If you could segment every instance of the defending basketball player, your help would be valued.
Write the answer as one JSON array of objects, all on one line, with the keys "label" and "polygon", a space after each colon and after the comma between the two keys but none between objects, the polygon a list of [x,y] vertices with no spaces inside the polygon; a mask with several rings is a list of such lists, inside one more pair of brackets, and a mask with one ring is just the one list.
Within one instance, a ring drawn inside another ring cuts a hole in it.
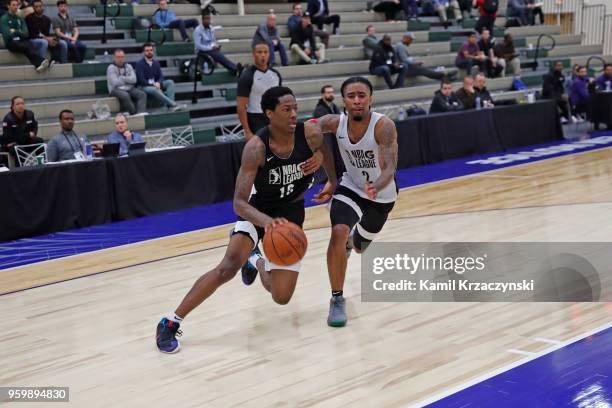
[{"label": "defending basketball player", "polygon": [[[373,99],[373,89],[371,83],[363,77],[351,77],[343,83],[341,90],[346,112],[340,115],[326,115],[316,121],[309,121],[306,127],[314,127],[325,133],[334,133],[346,169],[335,191],[333,181],[324,187],[323,191],[327,193],[334,191],[330,209],[332,232],[327,254],[328,270],[332,293],[327,324],[334,327],[344,326],[347,320],[343,290],[347,265],[347,260],[351,250],[361,253],[382,229],[397,198],[397,187],[395,181],[398,154],[397,133],[394,122],[386,116],[370,110]],[[325,201],[320,197],[319,202]]]},{"label": "defending basketball player", "polygon": [[272,87],[263,94],[261,103],[262,108],[270,123],[246,143],[242,156],[241,167],[236,181],[233,205],[238,218],[233,230],[225,255],[219,265],[199,278],[185,297],[174,313],[161,319],[157,328],[156,341],[159,351],[167,353],[177,352],[181,346],[175,336],[182,334],[178,328],[184,318],[222,285],[232,279],[243,264],[243,281],[250,285],[259,273],[262,284],[271,294],[274,301],[283,305],[289,302],[294,291],[300,268],[300,262],[288,265],[275,264],[262,257],[257,247],[259,240],[273,229],[290,221],[302,227],[304,219],[304,194],[313,181],[313,174],[322,164],[333,187],[336,181],[331,153],[320,132],[297,122],[297,104],[292,91],[285,87]]}]

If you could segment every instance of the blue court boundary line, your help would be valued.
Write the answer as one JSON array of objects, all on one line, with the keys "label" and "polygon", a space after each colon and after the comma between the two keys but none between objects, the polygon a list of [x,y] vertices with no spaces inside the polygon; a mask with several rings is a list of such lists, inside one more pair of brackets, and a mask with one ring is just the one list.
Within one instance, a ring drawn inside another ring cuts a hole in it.
[{"label": "blue court boundary line", "polygon": [[604,332],[612,327],[612,323],[607,323],[600,326],[575,336],[568,339],[534,354],[533,356],[528,356],[489,372],[483,375],[470,380],[463,383],[458,386],[451,388],[433,396],[418,401],[414,404],[408,406],[408,408],[422,408],[440,401],[447,397],[451,396],[499,375],[530,362],[585,339],[596,334]]},{"label": "blue court boundary line", "polygon": [[[231,223],[235,220],[231,201],[219,203],[119,222],[51,234],[4,243],[0,243],[0,269],[7,269],[119,246],[166,237]],[[397,175],[398,186],[402,189],[484,173],[508,167],[514,167],[549,159],[612,147],[612,132],[599,132],[590,139],[578,141],[567,140],[513,149],[500,153],[481,155],[458,159],[422,166],[398,170]],[[310,200],[319,186],[315,187],[306,193],[306,207],[319,205]],[[599,137],[601,143],[595,144]]]}]

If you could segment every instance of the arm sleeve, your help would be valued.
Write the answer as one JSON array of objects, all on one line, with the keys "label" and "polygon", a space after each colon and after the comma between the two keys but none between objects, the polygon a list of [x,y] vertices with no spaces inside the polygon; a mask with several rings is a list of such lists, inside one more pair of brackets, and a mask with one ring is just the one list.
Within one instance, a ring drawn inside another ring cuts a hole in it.
[{"label": "arm sleeve", "polygon": [[47,144],[46,153],[47,151],[47,161],[51,162],[55,162],[58,160],[59,154],[56,140],[54,139]]},{"label": "arm sleeve", "polygon": [[119,77],[117,69],[114,65],[112,65],[112,64],[108,66],[107,71],[107,80],[111,88],[115,88],[116,87],[125,85],[122,79]]},{"label": "arm sleeve", "polygon": [[253,82],[253,71],[250,69],[246,69],[240,77],[238,82],[237,89],[237,96],[244,97],[249,97],[251,89]]},{"label": "arm sleeve", "polygon": [[127,68],[126,69],[126,76],[125,83],[133,85],[137,83],[136,73],[133,67],[130,63],[125,63]]}]

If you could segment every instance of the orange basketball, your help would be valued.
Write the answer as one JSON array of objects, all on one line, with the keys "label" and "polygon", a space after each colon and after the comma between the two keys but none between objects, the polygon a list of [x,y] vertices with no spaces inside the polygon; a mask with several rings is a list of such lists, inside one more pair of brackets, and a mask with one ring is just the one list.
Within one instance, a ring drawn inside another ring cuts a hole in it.
[{"label": "orange basketball", "polygon": [[270,231],[265,234],[263,238],[263,248],[266,256],[270,262],[280,265],[290,265],[296,263],[302,259],[307,249],[307,239],[303,230],[296,224],[289,222],[283,225],[273,227]]}]

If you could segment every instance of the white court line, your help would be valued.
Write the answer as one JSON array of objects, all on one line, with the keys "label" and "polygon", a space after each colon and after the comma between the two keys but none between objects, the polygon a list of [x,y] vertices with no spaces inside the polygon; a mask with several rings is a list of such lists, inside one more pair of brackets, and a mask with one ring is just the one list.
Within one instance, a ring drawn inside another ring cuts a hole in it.
[{"label": "white court line", "polygon": [[518,349],[507,349],[509,350],[505,350],[509,353],[522,355],[527,356],[533,356],[537,354],[533,352],[530,352]]},{"label": "white court line", "polygon": [[612,327],[612,321],[589,331],[576,336],[541,351],[530,356],[504,366],[472,379],[455,387],[446,390],[422,400],[415,404],[408,406],[408,408],[420,408],[426,405],[433,403],[467,388],[471,386],[484,381],[493,377],[536,359],[542,356],[560,349],[575,342]]},{"label": "white court line", "polygon": [[532,339],[534,340],[534,341],[546,343],[558,345],[557,344],[563,343],[561,341],[553,339],[543,338],[538,338],[540,337]]}]

